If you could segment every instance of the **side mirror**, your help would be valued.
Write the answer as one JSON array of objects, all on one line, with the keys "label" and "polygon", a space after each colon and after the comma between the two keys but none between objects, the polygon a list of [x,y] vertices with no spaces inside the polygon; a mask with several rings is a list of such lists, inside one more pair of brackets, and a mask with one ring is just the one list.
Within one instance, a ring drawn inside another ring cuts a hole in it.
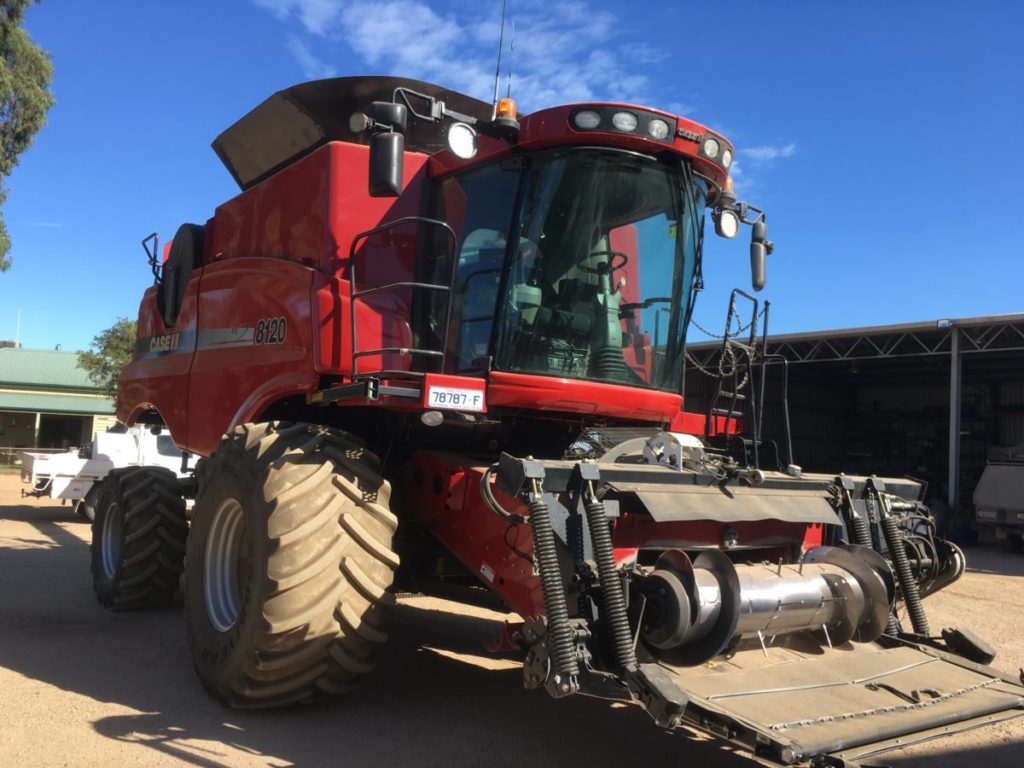
[{"label": "side mirror", "polygon": [[398,197],[402,190],[404,150],[404,135],[395,131],[374,134],[370,139],[369,152],[369,196],[374,197]]},{"label": "side mirror", "polygon": [[353,116],[352,129],[375,130],[369,144],[369,196],[374,197],[395,197],[401,194],[402,188],[404,149],[404,133],[407,123],[407,109],[405,105],[388,102],[372,102],[368,119],[362,115]]},{"label": "side mirror", "polygon": [[773,250],[772,243],[766,239],[766,224],[763,218],[758,218],[752,224],[752,229],[750,249],[751,271],[752,288],[756,292],[762,291],[766,283],[766,258]]},{"label": "side mirror", "polygon": [[761,291],[764,287],[766,283],[766,250],[764,244],[760,242],[751,242],[750,249],[751,271],[751,277],[752,287],[755,292]]},{"label": "side mirror", "polygon": [[388,127],[392,130],[401,133],[405,132],[407,125],[407,109],[405,105],[391,102],[371,102],[370,117],[375,124]]}]

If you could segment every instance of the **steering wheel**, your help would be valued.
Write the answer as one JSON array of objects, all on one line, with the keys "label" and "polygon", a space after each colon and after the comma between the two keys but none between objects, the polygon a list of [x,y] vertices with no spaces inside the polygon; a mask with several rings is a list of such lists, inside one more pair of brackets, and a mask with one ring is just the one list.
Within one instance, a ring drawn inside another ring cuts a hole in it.
[{"label": "steering wheel", "polygon": [[603,256],[608,256],[609,259],[607,263],[596,268],[588,268],[587,271],[593,274],[601,274],[606,270],[608,275],[612,275],[616,271],[626,266],[629,261],[629,257],[621,251],[609,250],[591,252],[590,257]]}]

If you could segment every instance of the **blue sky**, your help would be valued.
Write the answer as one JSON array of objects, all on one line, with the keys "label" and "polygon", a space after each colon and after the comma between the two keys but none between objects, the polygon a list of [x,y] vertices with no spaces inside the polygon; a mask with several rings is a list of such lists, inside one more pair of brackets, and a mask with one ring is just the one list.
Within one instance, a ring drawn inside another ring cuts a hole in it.
[{"label": "blue sky", "polygon": [[[1018,142],[1024,135],[1024,50],[1019,38],[1024,6],[1010,2],[769,2],[625,4],[590,0],[509,0],[509,17],[516,21],[512,90],[523,110],[593,98],[623,100],[673,110],[725,132],[738,148],[740,196],[766,209],[775,246],[764,296],[773,300],[772,331],[788,332],[1024,311],[1020,222],[1024,168]],[[391,74],[427,79],[490,100],[501,0],[201,0],[76,2],[45,0],[26,15],[30,34],[53,55],[56,104],[43,131],[11,177],[4,211],[13,242],[14,268],[0,275],[0,338],[14,338],[20,308],[22,342],[27,347],[81,349],[120,316],[135,317],[142,292],[151,279],[139,241],[153,230],[168,238],[182,221],[203,221],[238,190],[208,145],[219,132],[274,91],[304,80],[334,75]],[[709,328],[721,326],[729,288],[750,285],[746,241],[720,241],[708,237],[705,290],[696,318]]]}]

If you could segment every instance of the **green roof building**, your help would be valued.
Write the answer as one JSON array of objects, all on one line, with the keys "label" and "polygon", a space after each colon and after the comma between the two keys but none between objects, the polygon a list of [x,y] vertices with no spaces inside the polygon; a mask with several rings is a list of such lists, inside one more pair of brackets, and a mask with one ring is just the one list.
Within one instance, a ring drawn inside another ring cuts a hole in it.
[{"label": "green roof building", "polygon": [[8,462],[19,450],[35,448],[62,449],[82,445],[90,441],[94,432],[106,430],[115,423],[115,403],[77,366],[77,353],[72,351],[24,349],[10,342],[0,342],[0,462]]}]

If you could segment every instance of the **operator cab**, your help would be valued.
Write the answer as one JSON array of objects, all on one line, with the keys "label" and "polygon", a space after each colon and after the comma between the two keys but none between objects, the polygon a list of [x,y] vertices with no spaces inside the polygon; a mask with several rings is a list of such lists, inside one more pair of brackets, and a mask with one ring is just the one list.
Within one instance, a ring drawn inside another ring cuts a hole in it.
[{"label": "operator cab", "polygon": [[[676,391],[693,273],[697,261],[708,182],[693,176],[683,163],[610,147],[577,147],[546,150],[450,175],[437,184],[430,203],[430,217],[448,222],[460,237],[449,336],[451,373],[491,370],[589,380]],[[443,283],[448,273],[447,255],[439,248],[430,266],[430,280]],[[443,302],[435,300],[431,328],[443,322]]]}]

